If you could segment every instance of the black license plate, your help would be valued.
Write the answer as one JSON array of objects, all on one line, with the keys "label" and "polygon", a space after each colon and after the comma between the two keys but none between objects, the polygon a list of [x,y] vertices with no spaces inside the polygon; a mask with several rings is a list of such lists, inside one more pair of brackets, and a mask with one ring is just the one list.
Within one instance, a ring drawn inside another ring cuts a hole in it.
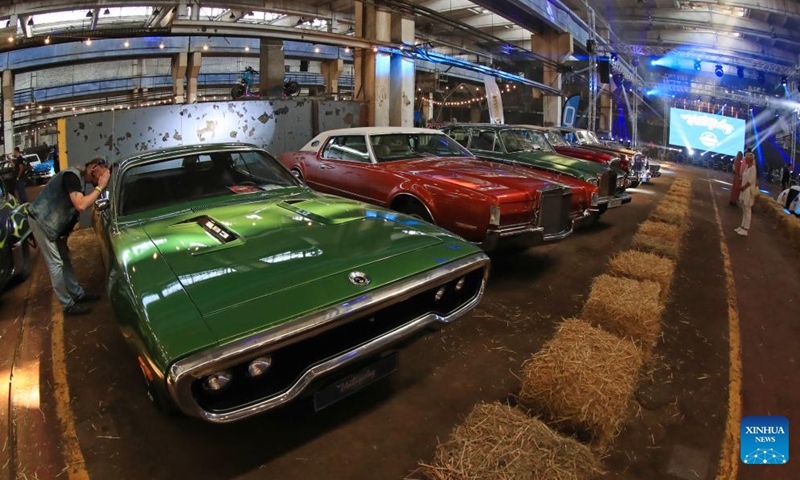
[{"label": "black license plate", "polygon": [[394,353],[366,367],[359,371],[341,379],[330,385],[318,391],[314,395],[314,407],[315,411],[319,411],[337,402],[358,391],[366,386],[386,377],[398,369],[398,354]]}]

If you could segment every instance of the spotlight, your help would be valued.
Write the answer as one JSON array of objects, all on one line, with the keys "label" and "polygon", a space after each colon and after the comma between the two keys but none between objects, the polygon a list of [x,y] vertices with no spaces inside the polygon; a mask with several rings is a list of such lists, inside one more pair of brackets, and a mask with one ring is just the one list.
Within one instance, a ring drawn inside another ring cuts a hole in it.
[{"label": "spotlight", "polygon": [[110,15],[111,12],[110,11],[108,8],[106,8],[103,13],[105,15]]},{"label": "spotlight", "polygon": [[694,64],[694,68],[696,71],[700,71],[701,69],[701,61],[699,60],[695,60]]},{"label": "spotlight", "polygon": [[744,78],[744,67],[740,66],[738,66],[737,69],[737,76],[740,78]]},{"label": "spotlight", "polygon": [[28,21],[27,24],[29,26],[34,26],[34,21],[32,16]]},{"label": "spotlight", "polygon": [[618,60],[618,55],[616,52],[612,52],[610,57],[612,62],[617,62]]},{"label": "spotlight", "polygon": [[229,19],[236,19],[236,15],[235,15],[232,10],[229,16]]},{"label": "spotlight", "polygon": [[632,61],[632,65],[635,69],[636,68],[639,66],[640,62],[638,56],[637,57],[633,57]]},{"label": "spotlight", "polygon": [[90,9],[85,16],[87,18],[91,18],[93,17],[93,13]]},{"label": "spotlight", "polygon": [[717,64],[715,67],[715,71],[714,72],[717,77],[722,77],[724,74],[723,67],[721,64]]},{"label": "spotlight", "polygon": [[781,85],[785,87],[786,87],[788,83],[788,79],[785,75],[781,77]]}]

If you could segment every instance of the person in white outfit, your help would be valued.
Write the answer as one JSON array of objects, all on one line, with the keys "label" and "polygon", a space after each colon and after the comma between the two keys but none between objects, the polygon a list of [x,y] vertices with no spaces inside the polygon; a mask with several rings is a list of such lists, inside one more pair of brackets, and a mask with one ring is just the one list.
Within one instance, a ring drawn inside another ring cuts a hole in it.
[{"label": "person in white outfit", "polygon": [[743,216],[741,226],[734,231],[742,236],[747,236],[749,232],[754,201],[756,195],[753,190],[757,190],[755,159],[753,153],[748,153],[745,157],[746,167],[742,175],[739,199],[740,204],[743,212]]}]

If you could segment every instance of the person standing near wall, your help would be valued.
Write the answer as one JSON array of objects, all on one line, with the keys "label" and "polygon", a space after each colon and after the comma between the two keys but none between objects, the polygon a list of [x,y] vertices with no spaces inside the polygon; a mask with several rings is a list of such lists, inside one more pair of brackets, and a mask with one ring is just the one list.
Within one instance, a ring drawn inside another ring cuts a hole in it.
[{"label": "person standing near wall", "polygon": [[758,186],[756,178],[755,157],[752,153],[748,153],[745,157],[746,168],[742,174],[741,181],[741,190],[739,198],[743,214],[742,223],[740,227],[734,231],[742,236],[747,236],[751,225],[752,209],[756,195],[758,190]]},{"label": "person standing near wall", "polygon": [[733,170],[734,178],[731,187],[731,191],[729,203],[732,206],[737,206],[739,198],[741,178],[744,165],[744,155],[740,150],[736,156],[733,165]]},{"label": "person standing near wall", "polygon": [[19,147],[14,147],[14,160],[15,184],[18,201],[21,203],[27,203],[28,201],[26,190],[26,178],[29,167],[26,163]]}]

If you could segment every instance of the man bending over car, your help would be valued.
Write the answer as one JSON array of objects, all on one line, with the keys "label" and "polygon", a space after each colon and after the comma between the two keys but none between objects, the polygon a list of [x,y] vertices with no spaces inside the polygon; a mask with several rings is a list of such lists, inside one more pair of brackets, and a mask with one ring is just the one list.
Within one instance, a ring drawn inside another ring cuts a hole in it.
[{"label": "man bending over car", "polygon": [[[66,316],[82,315],[90,312],[90,309],[82,303],[99,300],[99,295],[85,292],[78,282],[72,265],[67,239],[78,220],[80,214],[92,206],[105,188],[109,180],[110,172],[103,158],[95,158],[82,167],[70,167],[60,172],[51,179],[30,206],[28,210],[32,233],[47,264],[53,288]],[[87,182],[96,186],[88,194],[84,194]]]}]

